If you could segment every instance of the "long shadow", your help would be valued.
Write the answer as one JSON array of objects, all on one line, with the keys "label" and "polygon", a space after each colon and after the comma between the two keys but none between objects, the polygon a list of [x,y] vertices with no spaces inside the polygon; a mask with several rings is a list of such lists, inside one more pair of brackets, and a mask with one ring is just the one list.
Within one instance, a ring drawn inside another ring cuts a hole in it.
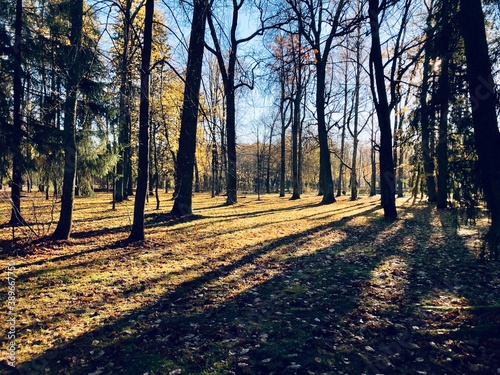
[{"label": "long shadow", "polygon": [[205,216],[196,214],[186,215],[181,217],[173,215],[169,213],[151,213],[145,215],[145,227],[153,227],[157,226],[168,227],[177,225],[181,223],[185,223],[197,221],[209,217]]},{"label": "long shadow", "polygon": [[[237,212],[230,214],[221,215],[220,218],[224,218],[229,219],[229,218],[252,217],[256,217],[271,213],[281,212],[298,210],[304,208],[312,208],[316,206],[315,204],[302,204],[298,205],[292,205],[288,207],[283,207],[275,209],[271,209],[255,211],[249,213],[245,212],[241,213]],[[237,209],[235,207],[235,212]]]},{"label": "long shadow", "polygon": [[[491,278],[474,283],[468,268],[484,276],[484,265],[473,257],[459,236],[445,226],[443,230],[429,224],[436,214],[428,207],[403,210],[416,215],[412,218],[403,216],[400,222],[389,224],[378,218],[373,210],[246,249],[240,258],[184,283],[159,298],[158,302],[109,323],[45,353],[33,361],[22,364],[22,373],[51,373],[88,374],[96,371],[105,374],[168,374],[180,368],[183,374],[306,374],[310,373],[345,374],[413,374],[418,372],[431,374],[460,373],[492,374],[499,366],[499,349],[488,336],[484,342],[478,341],[476,336],[462,332],[436,335],[429,333],[431,314],[421,306],[422,301],[437,290],[457,294],[476,304],[491,303],[480,296],[498,296],[493,272]],[[399,277],[408,281],[402,299],[391,299],[395,307],[385,312],[369,311],[385,324],[378,326],[366,326],[366,311],[360,310],[366,291],[373,279],[372,270],[390,258],[402,258],[408,265],[408,269],[379,277]],[[306,246],[310,237],[338,229],[348,234],[345,238],[312,254],[294,258],[289,245]],[[245,292],[232,296],[237,282],[251,283]],[[121,292],[125,295],[140,295],[143,289],[139,284]],[[244,275],[226,285],[225,278],[239,270],[246,270]],[[354,226],[350,221],[357,216],[368,216],[366,224]],[[360,247],[354,256],[344,256],[343,251],[353,246]],[[442,323],[446,324],[451,317],[444,311]],[[463,344],[456,338],[463,335],[467,338]]]},{"label": "long shadow", "polygon": [[[497,305],[500,301],[500,292],[494,285],[495,272],[485,272],[484,265],[465,245],[462,237],[457,234],[447,211],[437,211],[426,204],[410,209],[416,216],[405,221],[404,233],[413,234],[413,245],[409,248],[403,244],[397,254],[409,265],[404,277],[407,283],[404,295],[399,299],[393,301],[396,309],[388,312],[375,314],[380,320],[391,323],[375,330],[368,330],[364,332],[367,342],[373,351],[363,353],[367,364],[365,373],[404,374],[417,373],[453,373],[464,374],[468,373],[493,374],[500,365],[500,349],[495,341],[498,336],[500,323],[500,308],[479,308],[487,314],[477,314],[475,309],[461,309],[462,305]],[[481,329],[480,324],[484,324],[486,329]]]},{"label": "long shadow", "polygon": [[[105,221],[110,219],[110,217],[108,216],[102,216],[104,217],[94,218],[92,220],[93,222],[98,221]],[[112,218],[115,219],[127,217],[129,217],[129,215],[113,215]],[[89,220],[87,219],[75,219],[77,220],[73,220],[73,223],[87,222]]]},{"label": "long shadow", "polygon": [[[226,235],[235,233],[249,229],[255,229],[267,227],[278,224],[282,223],[289,222],[288,220],[281,220],[283,221],[266,222],[245,227],[241,227],[233,229],[218,231],[215,235]],[[378,210],[382,207],[377,204],[369,204],[364,207],[372,207],[364,211],[363,210],[363,215],[356,214],[343,217],[334,222],[333,221],[328,225],[333,225],[332,223],[338,222],[342,224],[351,218],[364,215],[369,214]],[[317,219],[325,219],[332,216],[332,213],[328,213],[326,214],[321,214],[325,216],[319,218],[315,218],[318,214],[314,214],[301,217],[296,220]],[[202,240],[213,237],[215,233],[210,233],[205,236],[201,236],[197,235],[197,240]],[[210,225],[212,224],[203,224],[195,226],[198,231],[206,226]],[[335,215],[345,211],[344,210],[340,210],[335,212]],[[185,228],[179,228],[179,232],[185,230]],[[348,208],[345,212],[349,212]],[[218,224],[222,221],[218,220]],[[224,219],[227,220],[233,220],[231,219]]]},{"label": "long shadow", "polygon": [[[233,214],[225,215],[218,217],[218,223],[226,221],[231,221],[235,218],[246,218],[264,216],[264,215],[281,211],[290,211],[301,210],[311,208],[318,206],[322,206],[322,204],[303,204],[305,205],[287,207],[274,210],[272,209],[259,211],[248,213],[237,213]],[[347,207],[334,207],[334,209],[326,213],[319,214],[326,217],[335,215],[344,212],[348,212],[352,210],[351,206]],[[375,202],[371,202],[367,203],[361,203],[352,206],[364,205],[366,207],[373,206],[375,210],[380,208],[379,204]],[[201,229],[205,226],[212,225],[210,224],[197,224],[197,230]],[[301,217],[307,219],[311,219],[318,215],[317,213],[312,215]],[[180,229],[183,230],[184,228]]]},{"label": "long shadow", "polygon": [[94,238],[105,235],[123,233],[131,230],[131,225],[124,225],[116,227],[109,228],[105,228],[93,230],[83,231],[71,232],[71,239],[81,239]]},{"label": "long shadow", "polygon": [[[366,257],[363,264],[355,264],[336,255],[336,251],[329,246],[309,256],[282,262],[278,261],[268,265],[277,269],[277,275],[233,299],[218,304],[197,296],[199,290],[281,247],[306,241],[307,237],[322,231],[342,228],[352,217],[332,224],[324,225],[256,247],[236,261],[181,284],[175,290],[161,297],[157,303],[81,336],[69,343],[49,351],[32,362],[23,364],[22,368],[32,371],[42,368],[50,362],[51,371],[55,373],[60,369],[73,374],[86,374],[104,366],[107,373],[142,373],[148,369],[154,373],[166,373],[181,366],[189,375],[220,368],[212,373],[242,372],[243,363],[248,363],[254,373],[271,373],[275,368],[281,373],[297,373],[293,363],[302,362],[302,368],[323,370],[332,368],[331,356],[342,363],[341,356],[347,353],[331,351],[324,353],[327,346],[335,344],[336,327],[343,315],[353,307],[361,278],[366,278],[371,268],[381,260],[379,256]],[[388,224],[381,221],[377,216],[365,225],[348,229],[350,234],[357,233],[356,239],[348,237],[338,243],[335,249],[355,245],[361,236],[367,241],[373,241]],[[274,353],[275,360],[267,361],[267,353]],[[75,363],[70,360],[73,356],[80,359]],[[141,334],[128,334],[129,330]],[[154,315],[154,323],[148,320]]]},{"label": "long shadow", "polygon": [[[242,253],[249,253],[236,262],[230,264],[224,268],[215,270],[205,276],[199,281],[203,283],[205,279],[210,280],[219,276],[214,275],[219,273],[224,275],[243,264],[250,263],[263,254],[273,250],[277,247],[293,243],[298,244],[306,237],[320,232],[329,231],[342,228],[349,221],[358,216],[367,216],[378,210],[378,206],[359,214],[343,218],[335,222],[324,224],[302,232],[283,237],[277,240],[270,241],[242,249]],[[76,264],[62,265],[54,267],[47,267],[21,274],[17,277],[19,281],[27,280],[35,276],[39,277],[44,274],[58,270],[68,270],[76,268],[92,267],[101,260],[95,259],[91,261],[81,262]],[[50,259],[50,262],[57,263],[87,254],[113,250],[120,248],[126,244],[122,241],[116,241],[115,243],[98,247],[72,254],[63,255]],[[192,267],[183,268],[182,272],[187,272],[199,268],[204,268],[210,264],[219,262],[225,260],[221,257],[213,259],[213,258]],[[15,265],[18,269],[23,267],[44,264],[48,260],[42,260],[34,262]],[[128,248],[127,253],[141,250],[137,246],[131,245]],[[174,276],[177,272],[173,272],[151,281],[154,282],[169,276]],[[135,290],[128,290],[123,292],[130,295]],[[346,245],[345,241],[338,244],[337,246]],[[223,235],[237,231],[223,232]],[[354,229],[349,228],[350,232]]]},{"label": "long shadow", "polygon": [[[50,262],[56,263],[68,260],[85,255],[95,253],[106,251],[110,251],[122,248],[127,244],[123,241],[119,240],[112,243],[82,251],[75,253],[67,254],[58,256],[48,259],[44,259],[28,263],[22,263],[16,264],[16,268],[19,269],[24,268],[29,266],[40,265]],[[97,260],[87,262],[82,262],[66,266],[52,267],[48,267],[24,273],[18,276],[19,281],[26,280],[32,277],[37,276],[57,270],[76,268],[90,266],[99,261]]]},{"label": "long shadow", "polygon": [[[441,373],[438,367],[432,368],[429,373],[428,362],[433,359],[432,355],[427,356],[419,351],[419,357],[415,356],[417,344],[421,338],[413,328],[420,326],[420,321],[414,314],[414,305],[419,299],[421,295],[427,292],[427,285],[423,285],[424,291],[413,285],[411,281],[419,270],[414,268],[415,264],[412,260],[413,253],[419,251],[419,247],[426,247],[432,234],[432,228],[428,228],[430,220],[430,209],[425,210],[421,218],[415,217],[420,209],[412,208],[399,209],[400,219],[395,223],[403,223],[400,232],[393,233],[374,244],[375,250],[386,254],[388,264],[373,275],[365,285],[365,293],[364,297],[348,317],[348,321],[357,320],[361,323],[354,327],[343,327],[353,334],[354,338],[350,340],[352,346],[359,346],[359,355],[364,363],[364,368],[360,368],[360,373],[371,374],[394,374]],[[393,268],[394,264],[399,265],[399,269]],[[428,227],[421,230],[424,223]],[[427,264],[432,268],[432,260]],[[425,356],[426,361],[419,360]]]}]

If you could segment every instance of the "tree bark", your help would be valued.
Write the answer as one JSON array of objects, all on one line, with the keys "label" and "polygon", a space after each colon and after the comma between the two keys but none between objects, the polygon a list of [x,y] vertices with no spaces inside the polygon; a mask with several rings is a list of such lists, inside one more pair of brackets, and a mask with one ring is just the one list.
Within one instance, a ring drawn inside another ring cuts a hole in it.
[{"label": "tree bark", "polygon": [[342,195],[344,180],[344,165],[343,161],[345,156],[345,137],[347,124],[349,120],[347,116],[348,112],[348,97],[349,99],[348,90],[348,64],[349,60],[350,59],[346,58],[345,66],[344,83],[344,103],[341,134],[341,139],[340,158],[338,180],[336,197],[340,197]]},{"label": "tree bark", "polygon": [[118,177],[116,181],[115,198],[115,202],[121,202],[127,197],[128,183],[130,173],[129,169],[130,151],[130,93],[131,95],[129,82],[131,78],[129,74],[130,65],[129,58],[129,46],[131,38],[131,10],[132,0],[125,0],[123,19],[123,49],[121,57],[120,72],[119,110],[119,136],[120,158],[117,164],[117,173]]},{"label": "tree bark", "polygon": [[150,75],[150,66],[152,46],[152,37],[154,6],[154,0],[147,0],[145,7],[144,34],[144,40],[141,59],[141,79],[139,125],[139,132],[138,171],[138,176],[137,187],[134,204],[133,226],[128,241],[143,241],[145,238],[144,219],[145,202],[147,194],[149,171],[149,115],[150,93],[149,85]]},{"label": "tree bark", "polygon": [[281,129],[280,148],[280,190],[279,197],[285,197],[285,191],[286,159],[286,130],[289,125],[286,120],[285,97],[285,82],[284,69],[282,69],[282,73],[280,78],[281,82],[280,83],[281,87],[280,110]]},{"label": "tree bark", "polygon": [[498,259],[498,249],[500,237],[500,135],[496,113],[496,105],[497,97],[495,91],[485,29],[484,16],[480,0],[460,0],[461,12],[461,23],[467,63],[467,72],[474,127],[474,134],[480,172],[486,198],[491,215],[491,225],[487,237],[491,255]]},{"label": "tree bark", "polygon": [[371,169],[371,175],[370,182],[371,180],[370,191],[370,196],[375,196],[377,191],[376,186],[377,181],[376,174],[376,160],[375,139],[373,119],[373,117],[372,116],[371,133],[371,141],[370,139],[371,145],[370,155]]},{"label": "tree bark", "polygon": [[390,115],[390,111],[386,91],[384,69],[382,58],[379,30],[380,26],[378,17],[380,12],[378,0],[369,0],[369,14],[372,43],[370,57],[370,69],[374,99],[380,131],[380,147],[379,152],[380,170],[381,201],[384,211],[384,217],[389,220],[393,220],[397,218],[397,212],[395,202],[395,173],[392,149],[392,136]]},{"label": "tree bark", "polygon": [[317,60],[316,64],[317,70],[317,74],[316,107],[318,119],[318,133],[320,148],[320,182],[322,185],[322,194],[323,192],[322,204],[328,204],[336,202],[333,189],[333,182],[331,166],[331,159],[325,115],[325,101],[326,61],[321,60],[321,56],[316,56]]},{"label": "tree bark", "polygon": [[22,19],[23,5],[22,0],[16,0],[16,7],[15,30],[15,42],[13,47],[14,63],[13,88],[13,122],[12,145],[12,153],[13,157],[12,164],[12,173],[11,196],[12,203],[11,218],[9,224],[14,225],[24,225],[25,222],[21,214],[21,201],[22,181],[23,157],[21,149],[22,136],[21,102],[23,89],[22,84],[22,57],[21,53],[22,43]]},{"label": "tree bark", "polygon": [[171,214],[177,216],[192,215],[192,202],[193,176],[195,160],[197,127],[198,120],[199,100],[199,92],[201,83],[202,63],[203,59],[205,27],[208,9],[208,4],[206,0],[195,0],[194,5],[188,56],[183,106],[181,118],[181,129],[179,141],[179,148],[177,156],[177,174],[178,188]]},{"label": "tree bark", "polygon": [[420,113],[421,135],[421,142],[423,165],[427,190],[428,200],[431,204],[437,201],[434,169],[435,169],[433,157],[433,150],[431,150],[430,137],[431,133],[429,125],[429,110],[427,100],[427,94],[429,87],[429,72],[431,68],[430,66],[429,47],[429,38],[432,36],[427,33],[427,40],[425,48],[425,53],[423,69],[423,74],[420,98]]},{"label": "tree bark", "polygon": [[266,193],[270,195],[270,182],[271,162],[272,142],[274,130],[275,123],[273,122],[272,126],[271,124],[269,139],[268,149],[266,161]]},{"label": "tree bark", "polygon": [[448,112],[450,91],[449,84],[449,75],[450,53],[449,49],[450,37],[449,14],[448,1],[443,1],[441,13],[442,30],[440,39],[441,51],[441,69],[439,81],[438,96],[440,112],[439,125],[439,132],[438,143],[436,151],[438,168],[437,183],[437,209],[443,209],[447,207],[448,181]]},{"label": "tree bark", "polygon": [[[298,50],[294,51],[296,62],[294,67],[295,71],[295,78],[296,88],[295,97],[293,101],[292,120],[292,193],[291,201],[292,200],[300,199],[299,177],[298,150],[298,134],[301,118],[302,85],[303,85],[302,79],[301,46],[301,38],[299,34],[298,39]],[[295,49],[293,43],[292,50]]]},{"label": "tree bark", "polygon": [[83,0],[73,0],[71,4],[71,12],[70,10],[71,24],[70,43],[71,47],[69,60],[70,64],[68,71],[66,90],[66,97],[64,113],[64,132],[63,136],[64,142],[64,170],[60,217],[55,231],[52,236],[55,239],[68,239],[70,235],[72,223],[75,188],[77,157],[76,142],[76,125],[77,105],[78,87],[82,74],[82,68],[80,59],[82,38],[83,16]]},{"label": "tree bark", "polygon": [[359,25],[357,29],[356,42],[356,50],[355,85],[354,92],[355,96],[354,101],[354,121],[353,130],[351,134],[353,138],[352,166],[351,171],[351,195],[350,200],[353,201],[357,199],[357,158],[359,139],[359,133],[362,132],[358,130],[359,126],[359,105],[361,66],[361,30]]}]

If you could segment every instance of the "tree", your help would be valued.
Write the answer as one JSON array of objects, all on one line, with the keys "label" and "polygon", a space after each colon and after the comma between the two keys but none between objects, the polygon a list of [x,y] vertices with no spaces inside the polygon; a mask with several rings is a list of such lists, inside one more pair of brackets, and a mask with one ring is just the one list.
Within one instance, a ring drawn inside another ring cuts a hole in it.
[{"label": "tree", "polygon": [[69,11],[71,26],[70,38],[69,60],[67,76],[66,93],[66,99],[64,109],[64,150],[65,158],[60,217],[55,231],[52,236],[55,239],[68,239],[70,235],[73,213],[73,206],[75,190],[76,168],[77,163],[76,142],[76,125],[78,86],[83,74],[83,68],[81,60],[83,19],[83,0],[72,0],[70,4],[70,13]]},{"label": "tree", "polygon": [[320,192],[323,196],[322,203],[327,204],[335,202],[328,135],[325,116],[326,100],[325,96],[326,84],[326,71],[328,59],[333,47],[334,38],[348,33],[354,22],[341,28],[341,22],[348,2],[343,0],[326,4],[321,1],[315,1],[309,0],[305,1],[287,0],[298,23],[298,31],[303,37],[314,54],[316,73],[316,105],[319,145],[320,145]]},{"label": "tree", "polygon": [[361,25],[357,26],[355,39],[355,76],[354,99],[354,119],[353,128],[348,127],[350,133],[353,138],[352,163],[351,168],[351,176],[350,180],[351,188],[351,195],[350,200],[357,200],[357,156],[358,152],[359,136],[367,123],[361,127],[359,125],[360,97],[361,75],[361,49],[362,45],[361,32]]},{"label": "tree", "polygon": [[196,162],[195,158],[196,150],[196,143],[199,103],[199,94],[201,82],[202,65],[204,46],[205,25],[209,9],[209,3],[205,0],[194,0],[193,15],[191,27],[191,35],[188,53],[188,60],[185,83],[183,107],[181,117],[181,130],[179,140],[179,148],[177,156],[177,192],[171,214],[177,216],[192,215],[192,199],[193,177],[194,166]]},{"label": "tree", "polygon": [[[294,85],[293,92],[294,96],[292,100],[292,153],[292,195],[291,200],[300,199],[301,190],[299,176],[300,172],[299,155],[299,143],[301,123],[302,121],[301,117],[304,86],[303,69],[303,62],[305,55],[301,43],[301,37],[299,33],[296,38],[291,38],[294,65],[293,70],[293,77]],[[296,39],[298,43],[294,43]]]},{"label": "tree", "polygon": [[421,131],[421,143],[423,166],[427,190],[428,200],[431,204],[437,201],[437,200],[434,170],[435,170],[433,155],[433,150],[431,150],[431,133],[429,121],[429,107],[428,103],[429,79],[429,74],[431,70],[430,59],[433,34],[431,25],[432,9],[428,9],[429,14],[427,18],[427,26],[425,36],[423,69],[421,86],[420,87],[420,107],[419,112]]},{"label": "tree", "polygon": [[[3,188],[4,179],[8,174],[8,169],[11,164],[10,157],[11,153],[10,146],[13,142],[11,135],[13,126],[9,123],[10,111],[10,87],[9,82],[12,75],[8,59],[0,59],[0,83],[0,187]],[[0,54],[7,55],[11,53],[11,39],[7,31],[8,27],[7,22],[0,22]],[[11,12],[12,2],[2,0],[0,3],[0,18],[5,21]]]},{"label": "tree", "polygon": [[11,192],[12,206],[10,224],[15,225],[20,225],[25,223],[21,213],[21,192],[23,180],[22,178],[23,160],[24,158],[21,150],[22,136],[21,102],[22,96],[22,56],[21,52],[22,44],[22,21],[23,5],[22,0],[16,0],[15,31],[15,39],[12,48],[14,60],[13,89],[13,104],[13,108],[12,155],[13,159],[12,164],[12,183]]},{"label": "tree", "polygon": [[115,199],[118,203],[124,200],[130,194],[129,187],[131,180],[131,148],[130,144],[131,132],[131,102],[132,88],[131,65],[133,53],[132,37],[133,33],[133,23],[138,11],[132,13],[132,0],[125,0],[125,5],[120,7],[122,22],[122,35],[118,35],[121,44],[121,52],[119,64],[120,68],[118,72],[120,78],[119,99],[119,144],[121,157],[117,165],[117,170],[118,178],[116,182]]},{"label": "tree", "polygon": [[349,122],[352,110],[350,111],[348,116],[348,106],[349,92],[348,88],[349,74],[349,64],[348,53],[346,50],[346,55],[344,71],[344,80],[343,105],[344,103],[341,130],[341,142],[339,158],[340,163],[339,170],[336,196],[339,197],[341,196],[345,184],[344,177],[344,169],[345,147],[346,129]]},{"label": "tree", "polygon": [[380,130],[380,142],[379,151],[380,173],[381,200],[384,211],[384,216],[386,219],[393,220],[397,218],[397,214],[395,202],[395,173],[392,149],[392,136],[389,104],[386,90],[384,68],[382,57],[380,35],[380,26],[379,19],[380,9],[378,0],[369,0],[369,16],[372,42],[370,56],[370,71],[372,92]]},{"label": "tree", "polygon": [[441,70],[439,79],[438,96],[438,103],[440,112],[439,123],[439,130],[438,143],[436,151],[437,155],[438,172],[437,181],[437,209],[443,209],[447,207],[448,181],[448,124],[450,89],[449,68],[450,67],[451,53],[450,47],[452,30],[450,16],[450,12],[454,10],[449,8],[452,1],[444,0],[441,6],[441,29],[439,37],[439,48],[441,59]]},{"label": "tree", "polygon": [[497,259],[499,255],[498,249],[500,242],[500,134],[498,126],[496,111],[497,98],[495,90],[485,28],[485,23],[481,0],[460,0],[460,19],[461,29],[464,40],[465,52],[467,64],[467,73],[474,128],[474,135],[481,178],[485,195],[491,215],[491,225],[486,238],[490,249],[490,254]]},{"label": "tree", "polygon": [[220,194],[223,181],[222,172],[227,173],[227,168],[221,165],[225,157],[223,153],[225,149],[224,125],[224,95],[223,88],[216,58],[212,56],[207,65],[208,72],[207,77],[208,82],[206,86],[205,99],[207,107],[207,116],[206,121],[208,125],[208,131],[210,135],[211,161],[211,196],[214,197]]},{"label": "tree", "polygon": [[292,79],[290,69],[291,61],[289,61],[290,49],[291,41],[282,35],[279,35],[274,38],[273,46],[271,52],[275,61],[271,66],[271,70],[275,73],[279,89],[278,106],[278,114],[280,122],[280,165],[279,188],[279,197],[285,197],[286,163],[286,132],[290,125],[292,117],[286,115],[290,107],[291,98],[290,89],[287,85]]},{"label": "tree", "polygon": [[230,27],[230,32],[227,38],[229,41],[227,56],[227,66],[224,60],[224,55],[217,30],[215,26],[213,11],[208,14],[208,22],[214,46],[207,48],[216,56],[222,78],[226,102],[226,127],[228,168],[227,177],[227,197],[226,204],[230,205],[237,203],[237,167],[236,144],[236,89],[246,86],[253,89],[253,82],[249,82],[241,80],[237,83],[238,50],[239,46],[250,41],[268,29],[276,26],[269,24],[270,19],[264,18],[265,10],[261,7],[258,8],[261,24],[256,30],[245,37],[238,37],[238,24],[241,10],[246,0],[232,0],[232,10]]},{"label": "tree", "polygon": [[150,92],[149,88],[151,53],[152,49],[153,24],[154,4],[154,0],[147,0],[145,6],[144,35],[144,40],[142,48],[141,67],[140,113],[139,133],[138,174],[138,181],[134,204],[134,215],[132,229],[128,241],[143,241],[145,237],[144,228],[144,213],[147,191],[149,160],[149,112]]}]

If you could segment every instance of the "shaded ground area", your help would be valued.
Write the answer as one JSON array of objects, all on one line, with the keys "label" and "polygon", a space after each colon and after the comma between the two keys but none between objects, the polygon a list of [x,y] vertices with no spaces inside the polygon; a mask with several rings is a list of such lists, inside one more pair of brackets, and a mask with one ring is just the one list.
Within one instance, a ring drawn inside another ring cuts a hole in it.
[{"label": "shaded ground area", "polygon": [[[17,245],[20,256],[15,257],[17,274],[18,352],[19,372],[33,374],[309,374],[495,374],[500,372],[500,266],[478,259],[481,227],[457,227],[454,212],[439,212],[424,204],[411,205],[406,200],[399,200],[400,219],[391,224],[384,222],[378,200],[365,198],[354,202],[343,200],[331,206],[318,206],[319,197],[308,197],[294,202],[267,196],[260,202],[248,199],[233,207],[212,207],[218,202],[198,196],[195,200],[199,215],[192,220],[172,222],[161,212],[148,211],[148,242],[121,247],[120,241],[127,236],[129,226],[122,220],[104,220],[109,211],[80,210],[92,214],[94,225],[82,217],[76,226],[74,240],[63,243],[40,242]],[[116,213],[116,217],[127,218],[125,204]],[[5,232],[2,239],[7,242],[9,233]],[[8,370],[4,360],[1,369]]]}]

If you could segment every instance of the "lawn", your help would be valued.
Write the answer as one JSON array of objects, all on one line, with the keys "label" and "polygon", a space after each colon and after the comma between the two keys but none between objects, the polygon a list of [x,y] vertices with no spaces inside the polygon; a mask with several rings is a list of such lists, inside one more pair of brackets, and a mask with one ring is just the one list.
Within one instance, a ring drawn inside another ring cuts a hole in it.
[{"label": "lawn", "polygon": [[[91,198],[76,198],[72,240],[53,243],[45,236],[56,228],[48,222],[58,219],[58,202],[46,201],[40,192],[23,197],[23,209],[30,228],[0,227],[1,261],[2,351],[0,373],[8,373],[7,266],[10,260],[15,268],[16,365],[21,374],[364,374],[500,374],[500,264],[480,259],[481,236],[488,224],[484,217],[474,226],[459,225],[453,210],[438,211],[427,204],[405,198],[398,199],[399,220],[392,223],[385,222],[378,198],[362,198],[353,202],[344,197],[333,205],[320,205],[320,198],[312,194],[294,202],[274,195],[240,197],[238,205],[224,206],[224,197],[211,198],[205,194],[194,195],[194,216],[173,220],[168,215],[172,202],[162,195],[162,208],[156,211],[154,197],[146,207],[146,242],[126,245],[132,219],[133,201],[124,202],[111,209],[110,195],[101,193]],[[6,224],[11,214],[5,199],[0,204],[0,224]]]}]

